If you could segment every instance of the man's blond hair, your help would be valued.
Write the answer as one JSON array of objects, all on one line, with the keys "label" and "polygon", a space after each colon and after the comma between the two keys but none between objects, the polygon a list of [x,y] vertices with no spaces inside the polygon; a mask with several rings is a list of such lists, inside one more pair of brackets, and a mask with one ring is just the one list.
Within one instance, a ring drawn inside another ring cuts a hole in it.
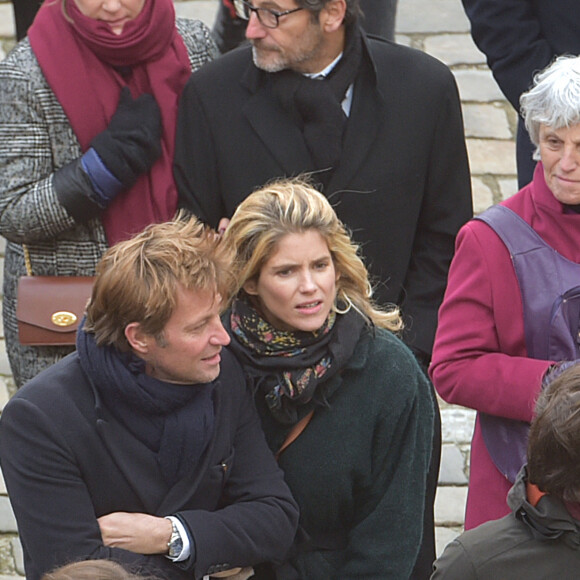
[{"label": "man's blond hair", "polygon": [[127,324],[138,322],[144,332],[161,339],[164,328],[176,307],[178,285],[189,290],[209,290],[227,302],[232,288],[229,253],[214,233],[195,218],[186,218],[181,214],[175,221],[148,226],[144,231],[131,239],[117,244],[107,251],[97,267],[97,276],[87,311],[85,330],[94,333],[99,346],[112,345],[123,351],[127,351],[129,346],[124,334]]}]

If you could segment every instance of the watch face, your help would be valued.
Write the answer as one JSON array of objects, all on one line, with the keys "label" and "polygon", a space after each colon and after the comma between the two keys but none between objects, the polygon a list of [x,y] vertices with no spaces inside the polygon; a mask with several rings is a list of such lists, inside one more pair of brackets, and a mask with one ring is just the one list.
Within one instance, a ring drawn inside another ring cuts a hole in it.
[{"label": "watch face", "polygon": [[180,536],[178,536],[173,540],[171,542],[169,548],[169,556],[172,557],[177,557],[181,552],[183,548],[183,542]]},{"label": "watch face", "polygon": [[170,558],[174,558],[180,555],[182,551],[183,547],[183,541],[175,524],[172,521],[172,526],[173,526],[171,538],[170,538],[168,554]]},{"label": "watch face", "polygon": [[169,556],[173,558],[177,557],[181,553],[183,546],[181,539],[180,539],[173,543],[172,543],[169,549]]}]

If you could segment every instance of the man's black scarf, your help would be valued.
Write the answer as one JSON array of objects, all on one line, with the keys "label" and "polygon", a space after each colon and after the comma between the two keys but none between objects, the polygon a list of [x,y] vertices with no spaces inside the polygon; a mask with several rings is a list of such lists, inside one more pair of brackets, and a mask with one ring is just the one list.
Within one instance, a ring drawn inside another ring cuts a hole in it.
[{"label": "man's black scarf", "polygon": [[327,170],[320,174],[323,181],[328,182],[331,173],[340,159],[342,148],[342,140],[347,118],[342,108],[342,104],[349,86],[353,84],[360,67],[362,59],[362,36],[360,30],[356,25],[346,30],[345,46],[342,57],[325,79],[313,79],[291,70],[284,70],[271,75],[275,94],[284,108],[290,113],[301,130],[317,170]]},{"label": "man's black scarf", "polygon": [[159,466],[168,484],[173,485],[198,463],[213,433],[214,426],[213,383],[184,385],[161,381],[145,374],[145,361],[131,353],[122,353],[112,346],[97,347],[94,335],[79,328],[77,335],[77,349],[81,366],[98,391],[108,411],[140,441],[156,454]]}]

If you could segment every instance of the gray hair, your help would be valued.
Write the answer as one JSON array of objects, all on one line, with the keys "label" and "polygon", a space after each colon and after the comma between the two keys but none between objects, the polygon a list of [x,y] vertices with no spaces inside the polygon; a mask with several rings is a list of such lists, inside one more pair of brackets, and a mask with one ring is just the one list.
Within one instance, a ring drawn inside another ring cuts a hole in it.
[{"label": "gray hair", "polygon": [[[347,27],[357,22],[361,15],[360,0],[345,0],[346,4],[346,8],[344,20],[344,23]],[[331,0],[295,0],[298,6],[309,11],[314,15],[317,21],[318,16],[321,11]]]},{"label": "gray hair", "polygon": [[536,148],[534,159],[539,161],[539,140],[540,124],[555,129],[572,126],[580,122],[580,56],[563,55],[557,58],[546,68],[534,76],[534,86],[520,97],[521,113],[524,119],[526,128]]}]

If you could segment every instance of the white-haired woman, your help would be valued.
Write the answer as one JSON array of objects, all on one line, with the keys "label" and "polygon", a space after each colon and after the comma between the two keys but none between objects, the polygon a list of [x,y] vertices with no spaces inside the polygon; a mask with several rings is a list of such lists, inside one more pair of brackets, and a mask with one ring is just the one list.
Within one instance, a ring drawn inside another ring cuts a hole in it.
[{"label": "white-haired woman", "polygon": [[546,374],[553,366],[579,357],[580,277],[580,57],[561,57],[536,76],[534,86],[520,99],[527,130],[536,146],[537,164],[532,182],[509,199],[491,208],[464,226],[458,235],[445,298],[439,314],[439,323],[430,371],[436,389],[446,401],[475,409],[478,413],[471,449],[470,479],[465,525],[467,529],[508,514],[506,495],[525,458],[527,432],[536,400]]}]

